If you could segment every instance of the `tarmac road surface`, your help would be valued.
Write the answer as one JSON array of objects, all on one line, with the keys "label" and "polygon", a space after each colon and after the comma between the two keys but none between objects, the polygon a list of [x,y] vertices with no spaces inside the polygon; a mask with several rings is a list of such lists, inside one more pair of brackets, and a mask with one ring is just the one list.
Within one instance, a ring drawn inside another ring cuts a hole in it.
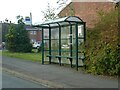
[{"label": "tarmac road surface", "polygon": [[48,88],[44,86],[39,84],[34,83],[24,79],[19,78],[11,74],[9,74],[5,72],[3,72],[2,75],[2,88]]},{"label": "tarmac road surface", "polygon": [[42,65],[39,63],[34,62],[26,60],[19,59],[15,58],[7,57],[3,56],[2,59],[2,67],[19,73],[27,76],[31,76],[30,78],[37,80],[43,84],[53,87],[71,88],[118,88],[118,78],[117,78],[106,76],[93,75],[82,72],[81,70],[77,71],[75,69],[68,67],[61,66],[53,64],[48,64]]}]

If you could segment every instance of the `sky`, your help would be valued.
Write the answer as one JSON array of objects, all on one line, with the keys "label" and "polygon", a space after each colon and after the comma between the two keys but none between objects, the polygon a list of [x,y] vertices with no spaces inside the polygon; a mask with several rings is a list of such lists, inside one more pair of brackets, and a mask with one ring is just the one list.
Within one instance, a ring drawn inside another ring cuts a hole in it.
[{"label": "sky", "polygon": [[[52,7],[54,8],[58,7],[58,4],[56,2],[59,0],[1,0],[0,3],[0,21],[5,21],[6,17],[9,21],[12,21],[12,23],[16,23],[17,21],[16,16],[19,15],[24,16],[22,17],[29,16],[31,11],[32,14],[32,20],[33,24],[42,22],[43,17],[43,13],[40,11],[42,11],[46,10],[48,2],[49,2]],[[68,0],[68,3],[72,1],[73,0]],[[83,1],[85,0],[81,0],[79,1]]]},{"label": "sky", "polygon": [[5,21],[6,17],[9,21],[12,21],[12,23],[16,23],[17,21],[16,16],[19,15],[24,16],[22,17],[29,16],[31,11],[32,14],[32,21],[33,23],[42,22],[43,17],[43,13],[40,11],[44,11],[47,7],[48,2],[49,2],[51,6],[56,8],[57,6],[58,8],[58,4],[56,2],[59,0],[1,0],[0,3],[0,21]]}]

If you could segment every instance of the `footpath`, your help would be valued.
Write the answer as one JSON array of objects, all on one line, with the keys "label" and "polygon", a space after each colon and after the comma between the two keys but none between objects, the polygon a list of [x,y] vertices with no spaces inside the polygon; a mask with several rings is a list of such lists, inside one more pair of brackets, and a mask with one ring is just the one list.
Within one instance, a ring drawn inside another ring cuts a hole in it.
[{"label": "footpath", "polygon": [[81,70],[77,71],[75,69],[68,67],[60,66],[57,64],[47,64],[43,65],[39,63],[34,62],[26,60],[22,60],[20,59],[14,58],[3,56],[2,59],[2,69],[5,73],[6,72],[13,74],[18,77],[32,81],[47,86],[51,88],[118,88],[118,79],[116,78],[104,76],[92,75],[85,73],[82,71]]}]

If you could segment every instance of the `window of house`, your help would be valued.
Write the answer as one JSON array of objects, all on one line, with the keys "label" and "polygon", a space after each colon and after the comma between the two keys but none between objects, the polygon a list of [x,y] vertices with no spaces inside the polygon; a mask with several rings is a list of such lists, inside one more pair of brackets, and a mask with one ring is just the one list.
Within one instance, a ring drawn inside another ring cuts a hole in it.
[{"label": "window of house", "polygon": [[36,35],[36,31],[31,31],[30,34],[35,35]]}]

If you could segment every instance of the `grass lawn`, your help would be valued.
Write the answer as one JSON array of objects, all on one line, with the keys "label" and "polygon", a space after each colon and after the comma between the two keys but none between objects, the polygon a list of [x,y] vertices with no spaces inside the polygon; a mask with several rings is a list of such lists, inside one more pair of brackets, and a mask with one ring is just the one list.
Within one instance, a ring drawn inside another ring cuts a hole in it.
[{"label": "grass lawn", "polygon": [[10,52],[6,50],[4,50],[3,52],[2,50],[2,55],[12,57],[18,58],[26,60],[30,60],[36,62],[40,62],[41,64],[41,57],[42,59],[41,53],[31,52],[33,53],[18,53]]},{"label": "grass lawn", "polygon": [[0,56],[2,54],[2,50],[0,50]]}]

